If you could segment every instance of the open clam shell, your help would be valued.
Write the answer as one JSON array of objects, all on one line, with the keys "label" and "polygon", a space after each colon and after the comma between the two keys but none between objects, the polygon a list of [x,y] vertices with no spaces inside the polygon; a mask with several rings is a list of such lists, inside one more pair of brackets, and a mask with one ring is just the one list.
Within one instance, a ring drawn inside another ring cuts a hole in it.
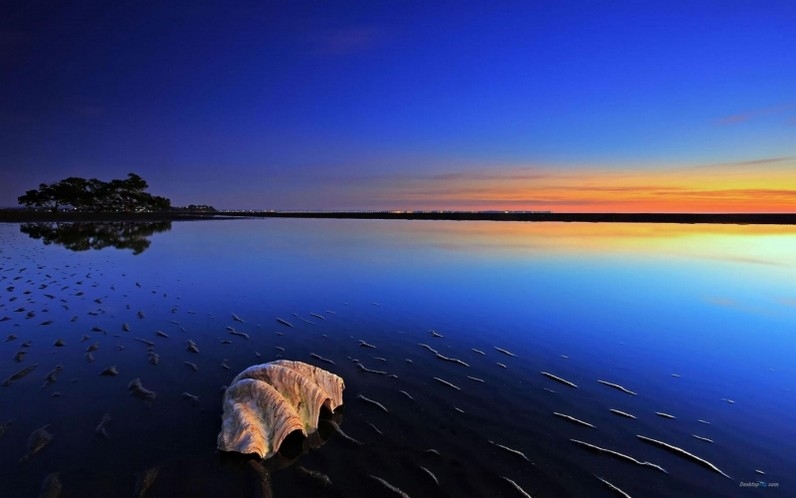
[{"label": "open clam shell", "polygon": [[302,362],[286,360],[278,360],[248,368],[235,377],[225,393],[223,403],[222,427],[217,439],[218,450],[257,455],[265,460],[275,454],[286,437],[294,431],[299,431],[306,437],[317,430],[321,408],[325,406],[331,411],[342,405],[343,378],[314,366]]}]

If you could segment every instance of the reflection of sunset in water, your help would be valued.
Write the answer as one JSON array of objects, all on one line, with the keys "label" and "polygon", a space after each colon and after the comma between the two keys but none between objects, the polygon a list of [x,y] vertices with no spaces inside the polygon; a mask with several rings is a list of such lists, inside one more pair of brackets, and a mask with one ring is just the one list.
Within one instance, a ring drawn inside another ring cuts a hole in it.
[{"label": "reflection of sunset in water", "polygon": [[472,253],[499,254],[504,256],[533,254],[543,257],[554,257],[568,253],[587,252],[591,254],[629,252],[639,257],[649,256],[655,253],[667,253],[700,258],[722,259],[791,266],[796,265],[796,255],[791,249],[796,246],[796,227],[780,225],[717,225],[592,223],[479,222],[419,222],[385,224],[394,232],[393,236],[404,234],[440,248]]}]

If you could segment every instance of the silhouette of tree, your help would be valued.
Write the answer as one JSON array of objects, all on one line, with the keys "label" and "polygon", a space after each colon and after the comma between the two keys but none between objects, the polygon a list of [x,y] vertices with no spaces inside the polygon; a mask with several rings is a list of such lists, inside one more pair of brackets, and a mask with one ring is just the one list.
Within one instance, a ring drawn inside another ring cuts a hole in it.
[{"label": "silhouette of tree", "polygon": [[145,191],[149,186],[143,178],[134,173],[129,173],[126,179],[115,179],[108,182],[104,182],[95,178],[88,180],[78,177],[70,177],[51,184],[40,184],[38,190],[29,190],[17,199],[20,204],[30,208],[44,208],[56,213],[60,209],[68,206],[79,211],[108,212],[123,212],[164,211],[170,209],[171,203],[169,199],[164,197],[151,195]]},{"label": "silhouette of tree", "polygon": [[55,195],[53,185],[41,183],[38,190],[34,189],[29,190],[23,195],[17,198],[19,203],[28,207],[46,208],[53,212],[57,212],[61,204],[60,200]]}]

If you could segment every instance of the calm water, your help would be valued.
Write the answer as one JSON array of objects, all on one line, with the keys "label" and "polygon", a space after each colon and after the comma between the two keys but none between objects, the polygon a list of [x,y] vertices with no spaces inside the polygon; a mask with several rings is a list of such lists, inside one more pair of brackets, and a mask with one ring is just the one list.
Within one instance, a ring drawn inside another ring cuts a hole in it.
[{"label": "calm water", "polygon": [[[314,363],[344,377],[346,386],[341,428],[364,444],[356,447],[335,435],[288,466],[268,468],[272,496],[398,496],[370,475],[378,476],[412,496],[522,496],[504,477],[534,496],[616,496],[601,477],[633,496],[767,496],[796,494],[792,465],[796,458],[796,385],[796,228],[788,227],[261,219],[172,223],[155,227],[115,226],[98,234],[83,227],[78,233],[0,223],[0,378],[36,364],[34,371],[0,389],[0,424],[13,420],[0,438],[0,497],[36,496],[46,475],[57,472],[64,496],[132,496],[139,475],[150,468],[151,485],[145,496],[254,496],[252,464],[215,453],[215,443],[220,424],[222,387],[245,367],[281,357]],[[664,441],[710,462],[729,477],[640,439],[637,434]],[[55,439],[23,463],[29,434],[45,424]],[[571,438],[662,466],[668,474],[577,445]],[[158,395],[151,405],[129,394],[126,385],[135,377]],[[161,362],[150,365],[145,342],[153,342]],[[94,433],[105,413],[110,415],[106,438]],[[328,475],[330,486],[302,472],[300,467]],[[64,366],[56,381],[44,386],[47,374],[58,364]],[[420,343],[467,364],[442,361]],[[356,397],[360,394],[384,404],[388,414]],[[591,429],[552,414],[564,413],[593,425]],[[578,385],[576,389],[542,375],[543,370]],[[614,382],[638,394],[628,394],[596,381]],[[354,359],[370,369],[388,372],[384,376],[359,370]],[[228,325],[251,336],[249,340],[229,333]],[[199,354],[185,350],[188,339],[198,344]],[[613,408],[635,415],[634,420],[609,412]],[[319,363],[311,352],[333,360],[335,364]],[[763,481],[770,486],[753,489],[743,484]],[[196,404],[182,396],[185,391],[200,397]],[[437,381],[436,376],[460,387],[458,391]],[[113,365],[118,376],[99,375]],[[436,475],[438,486],[421,466]]]}]

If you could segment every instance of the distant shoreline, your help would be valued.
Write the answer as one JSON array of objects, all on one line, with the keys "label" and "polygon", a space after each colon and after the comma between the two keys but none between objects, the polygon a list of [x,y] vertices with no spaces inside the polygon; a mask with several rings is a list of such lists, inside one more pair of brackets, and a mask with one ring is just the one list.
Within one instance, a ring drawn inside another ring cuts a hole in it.
[{"label": "distant shoreline", "polygon": [[55,213],[44,211],[31,211],[19,209],[0,209],[0,222],[9,222],[13,223],[26,222],[113,222],[139,221],[143,222],[152,221],[186,221],[229,218],[227,216],[211,213],[154,212],[150,213],[104,213],[82,212],[59,212]]},{"label": "distant shoreline", "polygon": [[776,213],[772,214],[744,213],[705,214],[693,213],[590,213],[520,212],[251,212],[223,212],[226,216],[237,217],[319,218],[430,220],[468,221],[514,221],[537,222],[637,223],[720,224],[767,224],[796,225],[796,213]]},{"label": "distant shoreline", "polygon": [[58,222],[81,221],[185,221],[217,219],[264,218],[366,219],[481,221],[569,222],[604,223],[659,223],[682,224],[755,224],[796,225],[796,213],[717,213],[713,214],[693,213],[566,213],[544,212],[468,212],[448,211],[406,212],[384,211],[353,212],[273,211],[228,211],[213,213],[92,213],[27,211],[26,210],[0,210],[0,222]]}]

